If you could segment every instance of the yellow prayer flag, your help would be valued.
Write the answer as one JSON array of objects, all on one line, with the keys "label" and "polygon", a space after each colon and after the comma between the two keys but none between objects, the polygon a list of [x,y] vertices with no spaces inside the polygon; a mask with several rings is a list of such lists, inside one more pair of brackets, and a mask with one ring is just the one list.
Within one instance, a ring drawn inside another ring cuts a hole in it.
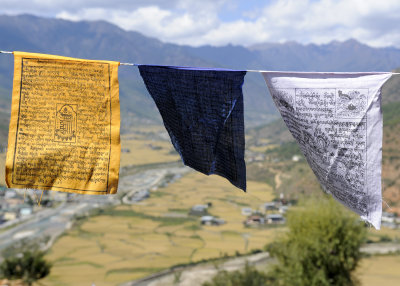
[{"label": "yellow prayer flag", "polygon": [[118,71],[119,62],[86,60],[41,54],[14,52],[14,73],[11,116],[6,164],[6,183],[9,188],[29,188],[45,190],[52,190],[85,194],[112,194],[117,192],[120,160],[120,117]]}]

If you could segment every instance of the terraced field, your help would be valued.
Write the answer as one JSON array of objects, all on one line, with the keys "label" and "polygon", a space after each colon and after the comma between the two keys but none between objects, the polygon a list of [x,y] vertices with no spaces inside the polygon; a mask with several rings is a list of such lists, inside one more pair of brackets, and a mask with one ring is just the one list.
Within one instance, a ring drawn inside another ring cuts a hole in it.
[{"label": "terraced field", "polygon": [[379,285],[392,286],[396,286],[400,284],[400,274],[399,270],[400,262],[400,255],[395,255],[393,256],[376,256],[365,259],[363,259],[360,268],[357,272],[359,277],[360,277],[361,285],[366,286],[374,286]]},{"label": "terraced field", "polygon": [[[153,164],[169,162],[176,161],[180,160],[180,156],[175,151],[170,141],[168,140],[152,140],[150,134],[153,134],[153,129],[147,129],[146,132],[138,130],[136,131],[135,135],[125,135],[121,136],[121,147],[122,151],[121,158],[121,167],[128,166],[133,165],[131,164],[138,165]],[[154,127],[154,132],[161,132]]]},{"label": "terraced field", "polygon": [[[97,285],[115,285],[125,281],[143,277],[174,265],[234,254],[238,251],[244,253],[254,249],[261,249],[266,243],[271,242],[282,229],[273,228],[259,229],[245,228],[242,223],[245,217],[241,215],[241,208],[246,205],[258,210],[261,203],[272,199],[272,189],[266,184],[249,181],[247,194],[231,186],[226,180],[216,176],[207,177],[201,174],[193,172],[167,187],[153,191],[150,198],[138,205],[120,206],[105,210],[97,215],[84,220],[55,243],[47,257],[54,265],[50,277],[43,281],[45,285],[89,285],[93,282]],[[209,214],[222,218],[227,222],[221,226],[201,226],[199,218],[187,215],[192,205],[210,203]]]},{"label": "terraced field", "polygon": [[[247,253],[254,249],[262,249],[266,243],[273,241],[285,228],[245,228],[242,223],[245,217],[241,215],[241,209],[245,205],[257,210],[263,202],[270,201],[279,193],[286,193],[290,189],[295,189],[296,193],[319,194],[313,191],[317,185],[315,178],[303,161],[293,163],[291,154],[277,162],[272,162],[271,151],[277,145],[271,144],[262,144],[258,146],[250,144],[249,149],[254,152],[265,152],[271,157],[262,162],[255,162],[248,164],[248,179],[257,181],[248,181],[248,194],[244,193],[225,180],[217,176],[208,177],[199,173],[192,172],[168,186],[151,191],[150,198],[137,205],[123,205],[100,211],[94,216],[78,220],[74,227],[59,239],[53,246],[47,257],[54,265],[50,276],[40,283],[44,285],[117,285],[122,282],[144,277],[175,265],[201,261],[208,259],[234,255],[238,252]],[[121,143],[123,151],[121,158],[121,167],[153,165],[169,162],[180,161],[169,140],[161,137],[162,127],[136,129],[134,134],[122,136]],[[394,285],[398,278],[396,270],[400,263],[397,256],[365,258],[359,271],[363,285],[375,285],[382,282],[386,285]],[[211,203],[208,214],[224,219],[226,224],[219,226],[202,226],[198,217],[188,215],[190,209],[193,205]],[[368,240],[380,242],[383,238],[398,241],[400,237],[399,231],[386,229],[377,231],[370,229]],[[0,154],[0,160],[4,166],[5,154]],[[0,176],[4,181],[4,167],[0,172]],[[256,139],[261,143],[269,142]]]}]

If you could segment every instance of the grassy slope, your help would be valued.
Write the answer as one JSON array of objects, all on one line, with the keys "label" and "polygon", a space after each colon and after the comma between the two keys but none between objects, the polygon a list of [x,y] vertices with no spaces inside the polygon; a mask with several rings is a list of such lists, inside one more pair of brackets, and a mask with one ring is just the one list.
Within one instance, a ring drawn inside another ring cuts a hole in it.
[{"label": "grassy slope", "polygon": [[383,186],[383,199],[400,215],[400,148],[399,150],[400,142],[400,102],[394,102],[384,106],[383,110],[384,118],[383,156],[383,164],[382,168]]},{"label": "grassy slope", "polygon": [[1,85],[2,81],[1,74],[0,76],[0,148],[6,147],[7,145],[8,132],[10,116],[11,96],[11,92],[9,89],[2,87],[5,85]]},{"label": "grassy slope", "polygon": [[[400,100],[400,76],[398,75],[393,75],[385,84],[382,89],[382,101],[383,105],[385,105],[392,102],[399,102]],[[400,72],[400,69],[396,69],[398,70],[394,70],[394,72]]]}]

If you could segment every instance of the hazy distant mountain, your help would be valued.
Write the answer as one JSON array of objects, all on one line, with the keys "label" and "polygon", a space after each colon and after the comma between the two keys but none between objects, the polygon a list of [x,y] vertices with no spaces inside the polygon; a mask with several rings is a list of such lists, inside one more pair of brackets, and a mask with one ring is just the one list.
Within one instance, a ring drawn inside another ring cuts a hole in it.
[{"label": "hazy distant mountain", "polygon": [[334,41],[328,44],[318,46],[314,44],[302,45],[294,42],[290,42],[283,44],[266,44],[254,45],[248,49],[259,54],[261,66],[268,66],[272,69],[302,71],[341,71],[345,72],[362,71],[389,71],[400,66],[400,49],[392,48],[372,48],[353,39],[342,42]]},{"label": "hazy distant mountain", "polygon": [[[103,21],[89,22],[85,21],[77,22],[26,15],[19,16],[0,16],[0,50],[37,52],[92,59],[113,60],[146,64],[195,66],[222,67],[240,69],[327,71],[389,71],[400,66],[400,50],[393,48],[378,49],[369,47],[354,40],[343,42],[335,42],[325,45],[302,45],[297,43],[273,44],[261,44],[247,48],[239,46],[212,47],[206,46],[197,48],[163,43],[156,39],[147,37],[137,32],[123,30],[116,26]],[[136,68],[120,66],[121,107],[123,115],[123,130],[133,123],[155,120],[160,120],[156,107],[147,93]],[[248,73],[245,80],[245,116],[248,124],[264,124],[277,115],[262,77],[256,73]],[[10,95],[12,83],[13,61],[11,55],[0,55],[0,112],[9,108],[11,101]]]},{"label": "hazy distant mountain", "polygon": [[157,40],[146,37],[136,32],[128,32],[121,29],[116,26],[103,21],[88,22],[84,21],[80,22],[74,22],[57,19],[43,18],[27,15],[20,16],[0,16],[0,27],[1,48],[9,50],[20,50],[34,52],[42,52],[83,58],[125,61],[132,61],[140,63],[157,64],[175,64],[189,65],[187,64],[205,65],[204,61],[192,56],[186,54],[173,45],[164,44]]}]

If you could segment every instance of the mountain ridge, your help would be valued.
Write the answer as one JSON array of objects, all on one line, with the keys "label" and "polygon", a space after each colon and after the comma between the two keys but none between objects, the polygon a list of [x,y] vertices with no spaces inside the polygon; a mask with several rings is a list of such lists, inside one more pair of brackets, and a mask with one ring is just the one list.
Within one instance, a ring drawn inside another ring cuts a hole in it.
[{"label": "mountain ridge", "polygon": [[[204,46],[200,47],[181,46],[169,43],[164,43],[157,39],[145,36],[138,32],[124,30],[105,21],[71,21],[60,19],[39,17],[25,14],[17,16],[0,15],[0,50],[17,50],[90,59],[113,60],[143,64],[214,67],[239,69],[286,70],[321,71],[325,70],[344,71],[389,71],[400,66],[400,49],[392,48],[372,48],[355,40],[319,45],[312,44],[304,45],[293,42],[284,44],[274,43],[260,44],[248,48],[241,46],[228,45],[223,47]],[[119,70],[120,86],[121,113],[127,123],[123,129],[134,123],[152,122],[161,123],[161,119],[153,102],[144,86],[137,69],[121,66]],[[278,116],[262,76],[256,73],[248,73],[245,80],[244,91],[246,125],[251,126],[266,124]],[[0,59],[0,108],[5,109],[10,108],[13,66],[12,56],[2,55]]]},{"label": "mountain ridge", "polygon": [[[132,61],[142,64],[215,66],[221,67],[224,62],[229,67],[235,65],[237,69],[253,67],[257,64],[268,68],[265,62],[259,62],[260,58],[269,57],[281,71],[285,65],[296,69],[297,64],[287,58],[273,57],[290,53],[298,58],[306,52],[311,55],[319,54],[324,60],[324,64],[314,71],[321,71],[326,66],[337,66],[337,53],[341,52],[342,60],[355,55],[342,53],[348,51],[368,53],[383,62],[377,65],[375,61],[360,61],[359,57],[354,58],[354,67],[365,66],[365,70],[358,71],[389,71],[400,66],[400,49],[393,47],[373,48],[352,38],[342,42],[336,41],[321,45],[311,44],[301,44],[293,41],[282,43],[269,42],[252,45],[248,47],[237,45],[229,45],[218,47],[208,45],[197,47],[162,42],[155,38],[145,36],[139,32],[125,30],[113,24],[102,20],[96,21],[72,21],[55,18],[45,18],[26,14],[16,16],[0,15],[1,50],[22,50],[30,52],[43,52],[83,58],[125,61]],[[163,49],[162,53],[155,53],[146,49],[150,44],[153,49]],[[303,71],[311,71],[309,66],[305,66]],[[347,66],[346,71],[356,71]],[[111,41],[120,41],[117,46]],[[237,62],[242,63],[244,67],[238,66]],[[76,40],[87,37],[80,42]],[[97,49],[91,49],[95,44]],[[319,58],[313,60],[318,63]],[[113,55],[119,54],[117,58]],[[48,44],[51,38],[51,45]]]}]

